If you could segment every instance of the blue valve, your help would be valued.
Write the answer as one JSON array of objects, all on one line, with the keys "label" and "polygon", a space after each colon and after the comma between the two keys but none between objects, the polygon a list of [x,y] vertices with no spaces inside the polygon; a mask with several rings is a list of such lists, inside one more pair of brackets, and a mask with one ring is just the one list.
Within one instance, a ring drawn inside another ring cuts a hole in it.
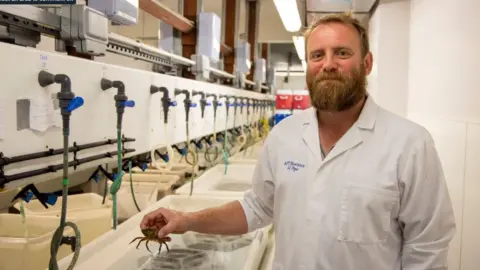
[{"label": "blue valve", "polygon": [[74,97],[70,102],[67,108],[67,111],[70,112],[71,112],[80,107],[84,104],[84,101],[82,97]]},{"label": "blue valve", "polygon": [[193,103],[189,105],[191,106],[189,107],[193,108],[197,107],[197,104],[195,103]]},{"label": "blue valve", "polygon": [[203,149],[203,145],[201,142],[199,143],[198,144],[199,149]]},{"label": "blue valve", "polygon": [[231,107],[235,106],[235,104],[230,104],[227,106]]},{"label": "blue valve", "polygon": [[[47,199],[45,200],[45,204],[46,203],[52,206],[55,205],[56,202],[58,198],[58,196],[52,193],[50,193],[47,195]],[[23,198],[25,202],[29,203],[33,197],[34,196],[33,192],[29,191],[25,193],[27,194],[26,195],[25,198]]]},{"label": "blue valve", "polygon": [[177,105],[176,101],[171,101],[170,103],[169,101],[169,106],[176,107],[174,106],[178,106]]},{"label": "blue valve", "polygon": [[222,106],[222,103],[220,102],[218,102],[217,106]]},{"label": "blue valve", "polygon": [[206,106],[211,106],[211,103],[210,102],[206,102]]},{"label": "blue valve", "polygon": [[148,168],[148,165],[145,163],[144,163],[140,165],[141,170],[144,171]]},{"label": "blue valve", "polygon": [[98,173],[96,174],[92,177],[92,181],[93,179],[97,184],[100,179],[100,174]]},{"label": "blue valve", "polygon": [[222,138],[218,137],[217,138],[217,142],[222,142],[224,140]]},{"label": "blue valve", "polygon": [[186,148],[182,148],[181,150],[180,148],[180,153],[183,157],[184,156],[187,154],[187,149]]},{"label": "blue valve", "polygon": [[56,201],[57,203],[58,196],[54,194],[49,194],[45,203],[46,203],[52,206],[55,205]]},{"label": "blue valve", "polygon": [[121,106],[129,107],[133,107],[135,106],[135,102],[132,100],[126,100],[128,101],[123,101],[121,104]]},{"label": "blue valve", "polygon": [[161,157],[165,162],[169,162],[169,158],[168,154],[164,154],[166,155],[161,155]]},{"label": "blue valve", "polygon": [[27,192],[26,193],[26,197],[25,195],[24,201],[28,203],[33,197],[33,192],[29,191]]}]

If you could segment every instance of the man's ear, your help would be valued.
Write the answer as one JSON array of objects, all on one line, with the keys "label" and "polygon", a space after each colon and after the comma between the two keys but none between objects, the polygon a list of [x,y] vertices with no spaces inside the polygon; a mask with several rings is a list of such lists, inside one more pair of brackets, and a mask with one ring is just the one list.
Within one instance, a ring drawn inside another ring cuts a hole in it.
[{"label": "man's ear", "polygon": [[364,64],[366,71],[366,75],[369,75],[371,72],[373,65],[373,56],[371,52],[368,52],[366,56],[364,58]]}]

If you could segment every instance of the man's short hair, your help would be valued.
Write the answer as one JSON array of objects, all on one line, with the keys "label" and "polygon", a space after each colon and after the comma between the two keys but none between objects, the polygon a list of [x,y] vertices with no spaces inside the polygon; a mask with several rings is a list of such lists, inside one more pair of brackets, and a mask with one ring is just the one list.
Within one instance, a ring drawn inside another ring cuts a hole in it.
[{"label": "man's short hair", "polygon": [[358,33],[360,38],[361,44],[361,48],[362,56],[366,56],[370,49],[369,43],[369,39],[367,29],[362,25],[358,19],[354,18],[352,12],[347,12],[343,13],[339,13],[329,14],[322,17],[318,19],[308,26],[305,30],[303,35],[305,40],[305,52],[306,50],[306,46],[308,39],[310,35],[318,26],[329,23],[335,22],[354,26]]}]

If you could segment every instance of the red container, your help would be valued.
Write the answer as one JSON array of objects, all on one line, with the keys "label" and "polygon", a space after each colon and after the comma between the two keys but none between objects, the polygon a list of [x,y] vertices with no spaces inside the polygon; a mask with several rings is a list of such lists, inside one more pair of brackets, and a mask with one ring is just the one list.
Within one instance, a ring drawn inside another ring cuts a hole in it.
[{"label": "red container", "polygon": [[293,92],[293,103],[292,101],[293,110],[304,110],[310,107],[311,106],[309,93],[308,90],[297,90]]},{"label": "red container", "polygon": [[285,110],[291,110],[293,105],[293,100],[292,91],[290,90],[277,90],[276,95],[276,109]]}]

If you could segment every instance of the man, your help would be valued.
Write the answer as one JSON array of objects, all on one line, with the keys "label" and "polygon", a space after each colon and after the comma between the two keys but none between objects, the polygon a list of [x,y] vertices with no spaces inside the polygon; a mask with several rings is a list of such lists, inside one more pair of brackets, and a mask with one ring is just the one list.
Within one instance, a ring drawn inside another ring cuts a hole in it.
[{"label": "man", "polygon": [[245,199],[214,208],[192,213],[183,213],[162,209],[149,213],[142,222],[141,227],[159,226],[161,236],[189,231],[217,234],[243,234],[274,222],[276,247],[273,269],[366,270],[412,270],[447,269],[448,246],[455,232],[454,216],[441,165],[430,134],[421,126],[379,108],[366,92],[366,77],[372,69],[373,58],[370,52],[367,33],[357,20],[347,14],[326,16],[315,23],[306,31],[305,38],[308,63],[307,80],[313,108],[285,119],[272,130],[266,141],[253,177],[253,189],[245,193]]}]

